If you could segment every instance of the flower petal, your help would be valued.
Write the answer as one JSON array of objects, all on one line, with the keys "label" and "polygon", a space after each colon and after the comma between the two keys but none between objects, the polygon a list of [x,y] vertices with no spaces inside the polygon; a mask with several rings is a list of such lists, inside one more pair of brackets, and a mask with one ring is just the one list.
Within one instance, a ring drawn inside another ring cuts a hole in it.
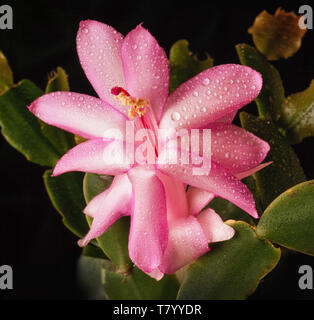
[{"label": "flower petal", "polygon": [[53,176],[57,176],[66,172],[75,171],[89,172],[92,173],[114,175],[121,174],[130,169],[131,165],[128,164],[122,159],[123,155],[123,143],[119,141],[105,141],[102,139],[92,139],[78,145],[67,152],[58,162],[53,172]]},{"label": "flower petal", "polygon": [[190,215],[194,215],[199,214],[199,212],[216,196],[212,193],[204,190],[191,186],[190,185],[187,191],[187,196],[189,207],[189,213]]},{"label": "flower petal", "polygon": [[177,88],[169,97],[167,103],[166,108],[160,123],[160,128],[203,128],[207,125],[239,109],[249,103],[256,98],[260,91],[262,86],[262,79],[260,74],[248,67],[239,65],[227,64],[210,68],[200,73]]},{"label": "flower petal", "polygon": [[[182,181],[187,184],[207,191],[213,193],[217,196],[230,201],[257,219],[258,215],[255,206],[255,201],[252,194],[245,184],[244,184],[226,169],[214,162],[211,162],[210,172],[208,174],[196,175],[194,172],[195,167],[190,160],[189,164],[181,164],[181,158],[177,159],[177,155],[166,149],[160,154],[159,158],[158,169],[164,173]],[[175,158],[170,158],[175,156]]]},{"label": "flower petal", "polygon": [[77,37],[77,51],[81,65],[87,77],[100,98],[116,108],[127,116],[128,110],[115,99],[111,93],[111,88],[116,87],[125,87],[122,62],[121,57],[121,47],[123,40],[123,36],[110,26],[93,20],[87,20],[85,21],[81,21]]},{"label": "flower petal", "polygon": [[133,212],[131,218],[131,223],[129,241],[129,255],[133,262],[142,270],[147,273],[150,273],[160,265],[163,255],[167,245],[168,235],[168,229],[166,211],[166,197],[164,188],[162,183],[153,170],[142,166],[136,166],[129,171],[128,175],[132,184],[133,190]]},{"label": "flower petal", "polygon": [[185,189],[186,189],[183,183],[178,180],[158,172],[158,176],[160,180],[161,180],[163,184],[165,189],[167,209],[167,218],[169,222],[172,219],[176,219],[179,217],[186,217],[188,214],[188,204]]},{"label": "flower petal", "polygon": [[230,239],[234,236],[235,232],[233,228],[224,223],[221,218],[213,209],[209,208],[201,212],[197,217],[198,222],[200,223],[205,234],[209,242],[209,243],[229,240]]},{"label": "flower petal", "polygon": [[122,45],[122,57],[126,86],[128,91],[132,96],[142,98],[148,100],[157,120],[159,120],[168,95],[169,83],[169,65],[166,53],[158,44],[155,38],[145,29],[140,25],[126,35]]},{"label": "flower petal", "polygon": [[264,163],[263,163],[249,170],[237,173],[235,176],[240,180],[249,176],[259,171],[273,163],[272,161]]},{"label": "flower petal", "polygon": [[[211,126],[211,140],[212,160],[234,173],[245,171],[255,167],[263,161],[270,149],[270,147],[268,143],[262,140],[251,133],[241,128],[231,124],[216,123]],[[202,137],[200,140],[201,146],[202,144]],[[202,150],[202,146],[199,148]]]},{"label": "flower petal", "polygon": [[[216,195],[212,193],[192,186],[189,186],[188,190],[187,191],[187,198],[189,206],[189,214],[191,215],[195,215],[199,213],[215,196]],[[242,172],[235,174],[235,177],[240,180],[253,174],[266,167],[272,163],[273,162],[268,162],[259,165],[247,171]]]},{"label": "flower petal", "polygon": [[159,268],[160,271],[167,274],[172,274],[182,267],[192,262],[202,255],[209,251],[208,242],[201,226],[195,217],[189,216],[190,217],[173,220],[169,225],[169,234],[168,245],[164,255],[163,260]]},{"label": "flower petal", "polygon": [[107,196],[109,191],[109,189],[106,189],[106,190],[102,192],[93,198],[88,204],[85,208],[83,212],[87,215],[93,218],[94,218],[97,213],[99,212],[99,208],[101,207]]},{"label": "flower petal", "polygon": [[91,138],[102,137],[106,136],[106,130],[111,129],[119,130],[123,134],[125,130],[125,123],[126,117],[99,99],[91,96],[69,92],[55,92],[41,96],[33,102],[29,108],[30,111],[39,118],[50,125],[55,126],[78,135],[87,139]]},{"label": "flower petal", "polygon": [[165,273],[162,273],[158,268],[152,271],[152,272],[148,274],[152,279],[153,277],[156,281],[160,281],[163,278],[164,274]]},{"label": "flower petal", "polygon": [[100,236],[117,220],[122,216],[130,214],[130,205],[132,194],[132,186],[126,174],[122,174],[115,177],[109,189],[101,193],[91,200],[85,209],[84,213],[93,217],[93,221],[90,230],[85,237],[77,242],[81,246],[86,246],[91,240]]}]

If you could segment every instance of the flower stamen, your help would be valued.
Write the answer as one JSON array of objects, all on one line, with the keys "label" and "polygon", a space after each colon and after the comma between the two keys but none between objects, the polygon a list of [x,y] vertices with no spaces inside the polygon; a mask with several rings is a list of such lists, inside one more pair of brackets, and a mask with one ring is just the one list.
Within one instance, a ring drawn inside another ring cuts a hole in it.
[{"label": "flower stamen", "polygon": [[120,87],[114,87],[111,89],[111,93],[115,96],[114,98],[120,101],[122,105],[129,107],[129,109],[128,116],[131,118],[135,118],[137,114],[140,118],[141,117],[146,114],[149,103],[148,101],[142,98],[135,98],[130,95],[126,90]]}]

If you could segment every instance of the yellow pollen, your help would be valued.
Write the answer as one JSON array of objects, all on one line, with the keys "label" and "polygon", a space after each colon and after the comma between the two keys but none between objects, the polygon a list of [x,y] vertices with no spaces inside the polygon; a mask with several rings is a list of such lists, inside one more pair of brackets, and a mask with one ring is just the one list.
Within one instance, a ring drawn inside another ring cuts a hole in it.
[{"label": "yellow pollen", "polygon": [[120,92],[117,96],[113,97],[118,100],[122,103],[122,105],[129,107],[129,111],[128,114],[130,118],[135,118],[137,114],[140,117],[146,114],[149,103],[148,101],[142,98],[135,98],[131,96],[129,96],[125,93],[124,92]]}]

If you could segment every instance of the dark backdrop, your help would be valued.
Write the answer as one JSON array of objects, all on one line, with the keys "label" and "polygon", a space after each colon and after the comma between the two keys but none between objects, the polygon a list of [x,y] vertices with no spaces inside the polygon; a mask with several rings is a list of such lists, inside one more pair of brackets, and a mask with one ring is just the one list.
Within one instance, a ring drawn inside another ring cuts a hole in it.
[{"label": "dark backdrop", "polygon": [[[278,6],[296,11],[304,2],[257,2],[246,3],[223,1],[138,1],[65,1],[20,1],[5,0],[0,3],[12,6],[14,13],[14,30],[0,30],[0,48],[6,55],[13,69],[15,82],[27,77],[44,89],[48,72],[60,65],[68,71],[71,90],[84,93],[95,94],[80,67],[75,48],[75,38],[79,21],[86,19],[95,19],[111,25],[125,34],[142,21],[168,53],[172,43],[183,37],[190,41],[191,49],[201,55],[207,50],[215,60],[215,64],[238,62],[234,46],[241,42],[252,43],[251,38],[247,31],[257,14],[266,8],[272,14]],[[76,281],[76,262],[81,250],[76,245],[77,238],[64,227],[59,216],[50,203],[42,182],[43,168],[28,162],[0,136],[1,173],[0,186],[0,264],[10,264],[14,271],[14,290],[5,292],[7,298],[32,299],[58,298],[63,299],[85,298]],[[298,276],[297,272],[299,265],[308,263],[314,267],[314,258],[295,253],[288,258],[281,269],[277,268],[274,272],[275,276],[271,283],[266,278],[252,298],[286,298],[290,299],[309,298],[314,296],[314,292],[299,290],[297,284]],[[287,94],[305,89],[313,77],[313,29],[305,37],[300,51],[292,58],[286,61],[278,61],[274,63],[281,73]],[[303,144],[295,147],[309,179],[314,178],[314,140],[308,137]],[[252,105],[247,107],[252,113],[256,108]],[[4,296],[4,292],[0,292],[0,298]]]}]

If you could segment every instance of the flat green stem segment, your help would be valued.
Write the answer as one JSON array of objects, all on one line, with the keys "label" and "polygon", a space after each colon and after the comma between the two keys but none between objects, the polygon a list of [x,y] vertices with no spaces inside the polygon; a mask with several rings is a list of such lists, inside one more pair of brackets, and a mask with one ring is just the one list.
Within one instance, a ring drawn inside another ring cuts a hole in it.
[{"label": "flat green stem segment", "polygon": [[298,143],[302,141],[305,137],[314,136],[314,80],[312,80],[310,86],[306,90],[291,95],[286,98],[281,106],[281,112],[280,125],[285,129],[287,137],[291,143]]},{"label": "flat green stem segment", "polygon": [[0,50],[0,95],[2,94],[12,86],[13,86],[13,75],[12,71],[4,54]]},{"label": "flat green stem segment", "polygon": [[241,111],[240,116],[242,127],[262,139],[268,142],[270,146],[270,150],[264,162],[273,161],[271,165],[258,172],[254,175],[256,182],[257,191],[259,195],[263,209],[265,209],[276,197],[289,188],[297,184],[306,180],[304,173],[298,158],[293,149],[278,130],[271,120],[265,120]]},{"label": "flat green stem segment", "polygon": [[314,179],[300,184],[291,188],[282,194],[271,203],[265,211],[258,224],[257,229],[257,234],[261,237],[265,238],[290,249],[314,256]]},{"label": "flat green stem segment", "polygon": [[[57,149],[59,153],[63,155],[70,149],[76,145],[73,134],[47,124],[38,119],[42,131],[45,136],[53,145]],[[69,87],[68,78],[66,73],[64,69],[60,67],[57,67],[57,70],[52,72],[48,81],[45,92],[50,93],[56,91],[69,91]]]},{"label": "flat green stem segment", "polygon": [[259,95],[255,100],[258,108],[259,114],[262,118],[271,118],[275,121],[279,120],[280,113],[280,109],[285,97],[284,93],[284,89],[279,72],[274,66],[267,61],[265,57],[261,54],[253,47],[249,45],[245,44],[239,44],[235,46],[239,58],[242,65],[248,66],[257,71],[261,73],[263,80],[263,86],[261,91]]},{"label": "flat green stem segment", "polygon": [[30,161],[44,166],[53,167],[61,155],[43,133],[37,118],[28,110],[27,106],[44,93],[34,84],[28,80],[23,80],[14,87],[8,90],[2,95],[0,97],[0,125],[2,129],[2,133],[5,138],[11,145],[20,152]]},{"label": "flat green stem segment", "polygon": [[102,271],[102,277],[105,290],[108,299],[113,300],[164,300],[170,300],[175,299],[179,288],[179,284],[178,281],[174,275],[166,275],[159,282],[153,279],[134,266],[129,273],[117,273],[107,262]]},{"label": "flat green stem segment", "polygon": [[176,89],[179,85],[201,72],[213,66],[213,59],[207,54],[205,60],[199,60],[196,55],[192,54],[189,49],[189,41],[182,39],[184,40],[179,40],[173,44],[170,50],[169,58],[170,68],[170,92]]},{"label": "flat green stem segment", "polygon": [[80,237],[82,237],[88,232],[89,228],[88,224],[82,211],[85,206],[85,202],[83,194],[83,174],[78,172],[67,173],[56,177],[51,177],[52,170],[47,170],[43,177],[46,189],[53,205],[62,216],[64,225],[75,234]]},{"label": "flat green stem segment", "polygon": [[45,92],[48,93],[58,91],[69,91],[70,89],[68,81],[68,77],[65,71],[62,67],[57,67],[56,71],[52,71],[50,76],[49,77]]},{"label": "flat green stem segment", "polygon": [[228,224],[234,228],[236,232],[235,236],[231,240],[216,244],[210,252],[200,258],[194,263],[190,267],[179,291],[177,298],[183,300],[187,299],[230,300],[240,300],[244,299],[255,291],[259,283],[277,264],[280,258],[280,249],[275,247],[268,241],[259,239],[256,234],[254,228],[242,221],[229,220]]}]

